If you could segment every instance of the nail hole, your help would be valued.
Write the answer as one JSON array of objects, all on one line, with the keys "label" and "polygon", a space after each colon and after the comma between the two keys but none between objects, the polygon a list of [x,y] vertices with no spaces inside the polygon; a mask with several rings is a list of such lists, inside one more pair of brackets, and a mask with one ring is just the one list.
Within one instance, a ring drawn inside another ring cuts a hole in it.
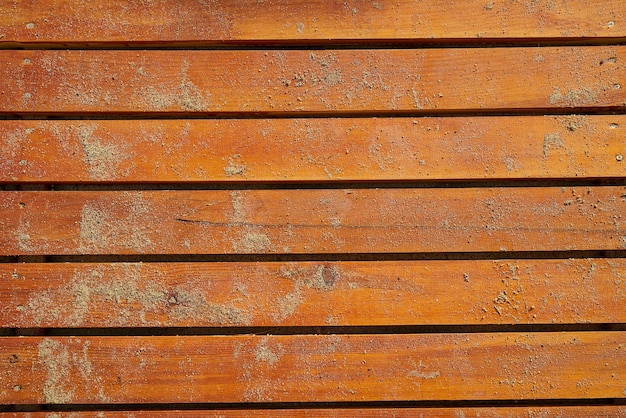
[{"label": "nail hole", "polygon": [[31,22],[30,22],[26,24],[26,28],[29,29],[33,29],[35,26],[35,24]]},{"label": "nail hole", "polygon": [[18,204],[20,208],[25,208],[26,204],[23,202],[19,202]]},{"label": "nail hole", "polygon": [[611,57],[605,60],[603,59],[598,63],[601,65],[603,65],[605,63],[616,63],[617,59],[616,57]]},{"label": "nail hole", "polygon": [[29,58],[25,58],[23,62],[25,63],[23,64],[30,64],[31,62]]},{"label": "nail hole", "polygon": [[615,24],[615,22],[613,21],[609,21],[607,24],[608,27],[613,27]]},{"label": "nail hole", "polygon": [[611,128],[609,129],[616,129],[620,126],[616,123],[611,123],[609,127]]},{"label": "nail hole", "polygon": [[30,99],[32,97],[31,93],[27,93],[29,92],[25,93],[24,93],[23,97],[25,98],[23,99]]},{"label": "nail hole", "polygon": [[22,387],[19,385],[14,385],[13,388],[14,391],[17,392],[21,391]]},{"label": "nail hole", "polygon": [[19,360],[19,359],[18,355],[14,354],[13,354],[8,357],[8,362],[13,364],[18,362]]},{"label": "nail hole", "polygon": [[613,88],[616,89],[620,89],[621,87],[622,86],[618,83],[617,83],[613,85]]},{"label": "nail hole", "polygon": [[615,159],[620,162],[623,160],[623,156],[618,154],[619,155],[616,155]]}]

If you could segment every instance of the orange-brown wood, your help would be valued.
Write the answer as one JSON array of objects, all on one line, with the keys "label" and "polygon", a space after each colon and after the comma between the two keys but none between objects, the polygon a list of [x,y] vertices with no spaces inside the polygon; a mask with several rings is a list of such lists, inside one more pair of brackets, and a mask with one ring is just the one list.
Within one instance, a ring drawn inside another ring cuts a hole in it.
[{"label": "orange-brown wood", "polygon": [[90,254],[164,254],[317,253],[515,251],[600,250],[617,250],[626,248],[626,229],[621,219],[626,207],[626,188],[621,186],[598,187],[462,188],[311,190],[249,190],[86,192],[0,192],[0,255]]},{"label": "orange-brown wood", "polygon": [[179,112],[183,113],[366,112],[398,111],[419,113],[492,109],[500,110],[589,107],[623,109],[626,102],[626,46],[594,47],[390,50],[284,51],[66,51],[0,51],[0,108],[2,113],[106,113]]},{"label": "orange-brown wood", "polygon": [[86,121],[0,121],[0,147],[4,156],[0,161],[0,182],[136,182],[287,181],[480,179],[626,177],[625,115],[600,116],[478,117],[459,118],[307,119]]},{"label": "orange-brown wood", "polygon": [[342,262],[243,263],[4,264],[0,264],[0,326],[17,328],[44,327],[248,326],[403,325],[587,323],[626,323],[626,312],[622,308],[626,303],[626,260],[622,259],[562,260]]},{"label": "orange-brown wood", "polygon": [[574,333],[527,333],[386,335],[248,336],[105,337],[4,337],[0,343],[1,377],[0,403],[80,403],[288,402],[433,400],[622,398],[626,398],[626,354],[626,332],[578,332]]},{"label": "orange-brown wood", "polygon": [[377,39],[390,40],[430,40],[444,39],[477,40],[481,38],[565,38],[626,37],[626,8],[621,0],[604,0],[591,5],[583,0],[516,2],[469,0],[461,2],[424,2],[417,0],[394,2],[338,1],[265,0],[261,2],[168,0],[146,3],[123,0],[94,3],[79,3],[68,0],[18,0],[0,6],[0,43],[58,42],[65,44],[104,42],[128,43],[173,41],[211,44],[244,41],[308,41],[357,40],[370,42]]},{"label": "orange-brown wood", "polygon": [[424,417],[447,418],[493,418],[497,417],[520,418],[525,418],[538,416],[544,418],[570,417],[575,418],[593,418],[622,417],[626,415],[626,406],[594,406],[506,407],[487,407],[473,408],[469,407],[447,408],[390,408],[310,409],[284,409],[220,410],[183,410],[121,411],[65,412],[0,413],[0,417],[29,418],[139,418],[159,416],[194,418],[230,418],[267,417],[288,418],[303,417],[326,418],[361,417],[380,417],[407,418]]},{"label": "orange-brown wood", "polygon": [[[33,413],[37,417],[90,416],[386,416],[626,416],[625,258],[612,258],[626,250],[626,186],[548,187],[578,179],[626,179],[624,128],[626,124],[626,2],[619,0],[454,1],[274,0],[171,0],[84,2],[65,0],[14,0],[0,6],[0,182],[7,191],[0,191],[0,257],[17,263],[0,263],[0,327],[29,337],[0,337],[0,410],[33,411],[37,404],[76,404]],[[584,254],[570,250],[618,250],[605,258],[477,260],[472,258],[526,257],[516,251],[566,257]],[[385,260],[385,253],[465,253],[462,260]],[[125,404],[144,411],[92,411],[83,404]],[[157,336],[168,327],[185,327],[185,336]],[[343,409],[313,409],[310,403],[339,402]],[[302,335],[328,325],[340,335]],[[294,409],[248,410],[253,402]],[[208,410],[166,411],[188,402]],[[362,182],[358,188],[339,190],[335,181]],[[258,254],[301,254],[291,262]],[[112,327],[125,328],[128,336],[105,337]],[[76,191],[71,183],[100,183],[106,191],[88,186]],[[466,325],[476,333],[460,334],[445,326]],[[135,183],[155,183],[155,191],[135,191]],[[505,332],[507,324],[522,324],[527,333]],[[232,335],[255,331],[296,335]],[[83,336],[61,336],[80,326]],[[296,182],[309,182],[328,189],[313,189]],[[471,183],[435,183],[455,180],[481,180]],[[356,330],[380,335],[345,335]],[[32,416],[18,412],[0,416]]]}]

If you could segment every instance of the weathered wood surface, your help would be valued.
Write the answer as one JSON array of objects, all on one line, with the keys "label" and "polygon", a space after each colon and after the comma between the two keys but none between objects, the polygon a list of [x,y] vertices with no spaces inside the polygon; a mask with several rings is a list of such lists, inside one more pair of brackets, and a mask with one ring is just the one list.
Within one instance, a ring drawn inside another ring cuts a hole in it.
[{"label": "weathered wood surface", "polygon": [[563,260],[441,261],[319,262],[222,263],[0,264],[0,326],[19,328],[46,327],[114,327],[294,326],[316,326],[522,324],[626,323],[626,261],[622,259]]},{"label": "weathered wood surface", "polygon": [[[558,257],[561,251],[611,251],[618,258],[626,248],[626,188],[617,180],[626,178],[624,138],[626,90],[626,2],[609,0],[591,4],[578,0],[423,2],[265,0],[260,2],[173,0],[91,2],[18,0],[0,4],[0,182],[7,191],[0,191],[0,254],[28,263],[0,263],[0,328],[18,328],[18,335],[42,328],[90,328],[101,336],[0,337],[0,405],[74,404],[62,412],[4,413],[0,416],[153,416],[161,411],[88,411],[81,404],[155,404],[216,403],[228,410],[163,411],[177,416],[455,416],[626,416],[625,258],[514,260],[515,252],[542,252],[538,257]],[[132,327],[199,327],[222,335],[132,336]],[[373,261],[377,254],[410,253],[465,253],[462,260]],[[345,402],[360,409],[247,409],[253,401],[287,408],[302,402]],[[378,335],[357,335],[348,328],[335,328],[340,335],[302,335],[319,326],[380,326]],[[340,260],[348,256],[371,261],[266,261],[290,259],[288,253]],[[610,179],[609,186],[554,187],[548,185],[575,183],[575,179]],[[290,335],[227,335],[245,332],[279,327]],[[116,263],[117,255],[149,256],[146,263]],[[61,183],[101,183],[108,192],[90,187],[77,191]],[[352,189],[308,189],[302,182],[334,187],[348,181]],[[140,183],[156,183],[156,191],[128,191]],[[441,334],[456,324],[478,332]],[[528,333],[504,332],[510,324],[523,324]],[[468,183],[435,187],[437,181],[481,180]],[[104,337],[112,326],[130,336]],[[501,258],[506,260],[473,260],[473,253]],[[169,186],[223,190],[158,190]],[[532,187],[512,187],[519,178]],[[254,254],[285,254],[264,259]],[[389,188],[375,189],[384,180]]]},{"label": "weathered wood surface", "polygon": [[271,0],[263,2],[167,0],[140,3],[130,0],[120,0],[94,3],[78,3],[66,0],[17,0],[0,6],[0,43],[59,43],[63,45],[98,43],[119,43],[123,44],[167,42],[193,44],[212,44],[262,41],[266,43],[286,41],[315,42],[354,40],[371,43],[376,40],[412,40],[429,41],[447,39],[480,42],[482,37],[509,40],[541,38],[571,39],[601,37],[626,37],[626,7],[621,0],[606,0],[592,4],[582,0],[555,1],[507,2],[468,0],[461,2],[424,2],[417,0],[397,2],[318,0],[303,2],[295,0]]},{"label": "weathered wood surface", "polygon": [[624,132],[626,128],[626,115],[583,116],[404,118],[306,119],[87,121],[0,121],[0,182],[187,182],[298,181],[452,180],[473,179],[613,178],[626,176]]},{"label": "weathered wood surface", "polygon": [[0,397],[1,403],[155,403],[208,402],[287,402],[515,399],[625,398],[625,381],[621,371],[626,370],[626,332],[578,332],[574,333],[526,333],[394,335],[260,336],[94,337],[6,337],[0,346],[2,387]]},{"label": "weathered wood surface", "polygon": [[32,51],[0,50],[0,109],[3,114],[26,113],[130,113],[154,112],[262,114],[286,112],[406,112],[425,113],[476,110],[500,110],[582,108],[624,109],[626,105],[626,46],[621,46],[594,47],[433,49],[412,50],[262,51]]},{"label": "weathered wood surface", "polygon": [[449,188],[321,190],[246,190],[88,192],[84,191],[32,192],[0,191],[0,227],[7,232],[0,236],[0,255],[129,254],[359,253],[501,251],[614,250],[626,248],[626,230],[621,218],[626,207],[626,188],[621,186],[597,187]]},{"label": "weathered wood surface", "polygon": [[556,406],[534,407],[503,407],[427,408],[361,408],[339,409],[289,409],[205,410],[184,410],[118,411],[70,412],[0,413],[0,417],[5,418],[137,418],[160,416],[191,418],[246,418],[250,417],[273,418],[330,418],[373,417],[406,418],[423,417],[446,418],[498,418],[502,417],[513,418],[526,418],[530,417],[555,418],[567,417],[576,418],[594,418],[621,417],[626,416],[626,406]]}]

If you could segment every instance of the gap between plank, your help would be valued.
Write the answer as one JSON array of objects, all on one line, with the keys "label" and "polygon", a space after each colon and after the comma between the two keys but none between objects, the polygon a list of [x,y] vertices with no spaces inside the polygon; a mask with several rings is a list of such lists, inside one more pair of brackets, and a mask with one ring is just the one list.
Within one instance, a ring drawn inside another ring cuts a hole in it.
[{"label": "gap between plank", "polygon": [[203,119],[282,119],[305,118],[397,118],[446,117],[469,117],[528,116],[596,115],[615,115],[626,114],[626,103],[620,106],[590,107],[558,107],[542,108],[460,109],[443,110],[437,109],[424,109],[411,111],[403,110],[323,111],[277,111],[239,112],[235,111],[221,112],[204,111],[200,112],[9,112],[0,110],[0,120],[143,120],[162,119],[166,120],[175,119],[180,120]]},{"label": "gap between plank", "polygon": [[208,182],[134,183],[117,183],[113,182],[95,183],[0,183],[0,190],[7,191],[134,191],[171,190],[286,190],[309,189],[325,190],[330,189],[406,189],[429,188],[486,188],[547,187],[590,187],[613,186],[626,186],[626,177],[602,177],[600,178],[546,178],[496,179],[448,180],[400,181],[396,180],[364,181],[292,181],[248,181],[232,182],[226,181]]},{"label": "gap between plank", "polygon": [[354,49],[421,49],[444,48],[500,48],[533,47],[586,46],[604,46],[621,45],[626,43],[626,37],[578,37],[576,38],[488,38],[466,39],[457,38],[437,39],[358,39],[314,40],[310,41],[302,40],[218,41],[211,41],[121,42],[32,42],[7,41],[0,43],[0,49],[33,50],[157,50],[331,50]]},{"label": "gap between plank", "polygon": [[0,412],[34,412],[38,411],[59,412],[102,411],[130,411],[137,412],[143,410],[155,411],[182,410],[252,410],[259,409],[270,410],[293,409],[345,409],[368,408],[472,408],[483,407],[538,407],[561,406],[589,406],[626,405],[626,399],[620,398],[587,398],[585,399],[557,399],[487,400],[439,401],[381,401],[359,402],[293,402],[271,403],[192,403],[140,404],[50,404],[46,405],[34,404],[10,405],[0,405]]},{"label": "gap between plank", "polygon": [[224,336],[247,335],[274,335],[289,336],[312,335],[375,335],[398,334],[405,335],[428,334],[467,334],[490,333],[521,333],[580,332],[621,332],[626,331],[626,323],[594,323],[590,324],[501,324],[479,325],[404,325],[382,326],[291,326],[245,327],[177,327],[157,328],[153,327],[101,328],[1,328],[0,335],[25,337],[30,336],[76,337],[81,336],[111,336],[120,337],[124,336],[143,337],[168,336]]},{"label": "gap between plank", "polygon": [[102,263],[136,263],[143,262],[147,263],[213,262],[253,263],[257,262],[342,261],[396,261],[429,260],[516,260],[524,259],[533,260],[607,258],[626,258],[626,250],[565,250],[561,251],[477,252],[397,253],[360,253],[338,254],[334,253],[278,254],[225,254],[133,255],[59,255],[37,256],[0,256],[0,263]]}]

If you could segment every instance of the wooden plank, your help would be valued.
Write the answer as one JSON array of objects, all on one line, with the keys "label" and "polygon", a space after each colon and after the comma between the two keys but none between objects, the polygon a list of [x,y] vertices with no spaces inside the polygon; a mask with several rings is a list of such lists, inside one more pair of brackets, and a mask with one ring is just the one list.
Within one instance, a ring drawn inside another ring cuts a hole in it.
[{"label": "wooden plank", "polygon": [[438,334],[404,335],[232,336],[118,337],[5,337],[0,345],[2,387],[0,402],[16,404],[31,403],[85,403],[286,402],[526,399],[625,398],[626,332],[577,332],[571,333]]},{"label": "wooden plank", "polygon": [[379,112],[390,111],[419,113],[491,109],[501,110],[577,108],[582,107],[620,109],[625,107],[626,46],[588,47],[467,49],[288,51],[26,51],[10,50],[0,51],[0,108],[3,113],[71,113],[75,112],[116,113],[169,112],[191,113],[362,112]]},{"label": "wooden plank", "polygon": [[601,116],[426,118],[189,120],[99,121],[0,121],[0,148],[4,152],[0,163],[0,182],[132,182],[283,181],[439,180],[480,179],[626,177],[624,134],[626,115]]},{"label": "wooden plank", "polygon": [[521,407],[517,406],[503,407],[414,408],[373,408],[327,409],[284,409],[220,410],[162,410],[140,411],[93,411],[9,413],[0,413],[0,417],[6,418],[138,418],[160,416],[192,418],[242,418],[253,417],[270,418],[274,417],[281,418],[312,417],[323,418],[364,417],[382,417],[405,418],[424,417],[447,418],[493,418],[497,417],[524,418],[538,416],[544,418],[570,417],[575,418],[594,418],[621,417],[626,416],[626,407],[615,405],[605,406],[551,406]]},{"label": "wooden plank", "polygon": [[0,264],[0,326],[17,328],[80,327],[287,326],[328,326],[494,324],[597,323],[626,323],[626,312],[622,308],[626,303],[626,259],[571,259],[565,260],[347,262],[235,263],[9,264]]},{"label": "wooden plank", "polygon": [[315,0],[304,3],[296,0],[271,0],[258,3],[243,3],[239,1],[184,1],[162,0],[150,5],[139,4],[130,0],[109,1],[97,4],[80,3],[64,0],[17,0],[0,7],[0,43],[56,42],[66,44],[103,42],[127,44],[165,42],[212,44],[254,41],[317,41],[358,40],[370,42],[377,39],[390,40],[416,40],[427,41],[446,39],[474,41],[484,39],[626,37],[626,8],[621,0],[604,0],[591,7],[583,0],[569,0],[565,3],[543,0],[531,2],[492,2],[481,0],[467,0],[462,3],[440,2],[433,3],[410,0],[394,3],[333,0]]},{"label": "wooden plank", "polygon": [[459,188],[319,190],[248,190],[88,192],[84,191],[20,192],[8,191],[0,192],[0,225],[5,233],[0,235],[0,255],[127,254],[356,253],[500,251],[617,250],[626,247],[626,229],[621,219],[626,207],[625,186],[605,186],[601,187]]}]

